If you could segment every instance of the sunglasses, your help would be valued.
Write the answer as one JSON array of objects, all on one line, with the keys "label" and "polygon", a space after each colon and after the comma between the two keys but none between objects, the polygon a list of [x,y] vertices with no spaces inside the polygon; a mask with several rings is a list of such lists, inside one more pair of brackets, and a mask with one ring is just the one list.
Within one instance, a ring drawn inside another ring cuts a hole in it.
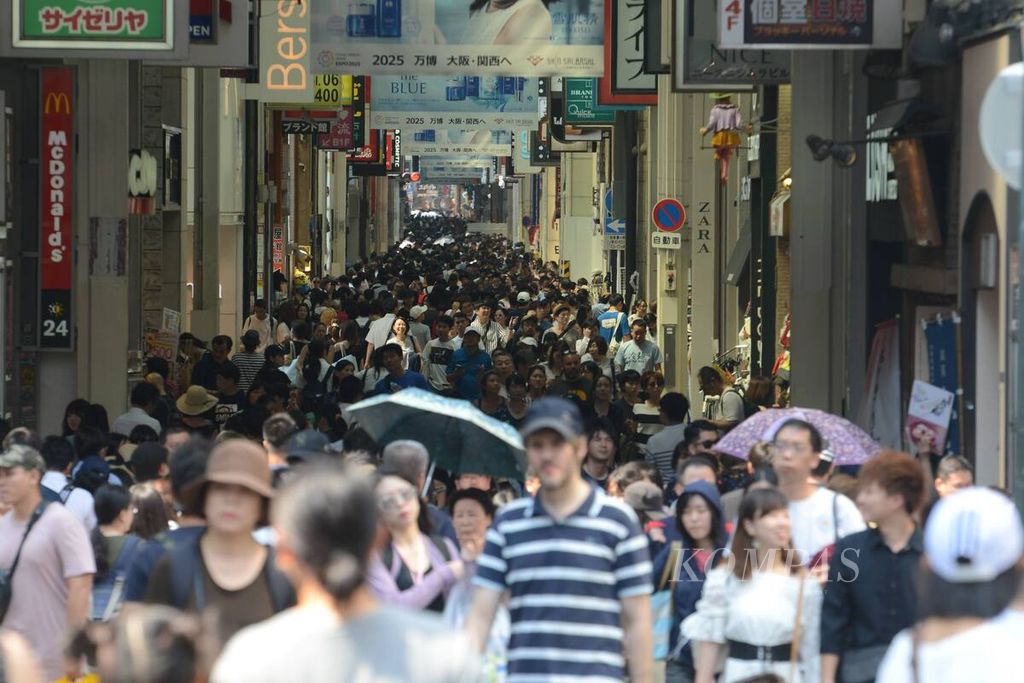
[{"label": "sunglasses", "polygon": [[402,506],[416,498],[416,491],[409,489],[397,492],[379,499],[377,503],[380,510],[384,512],[392,512],[398,509]]},{"label": "sunglasses", "polygon": [[710,440],[706,440],[697,442],[701,447],[705,449],[709,449],[716,445],[718,441],[717,439],[712,439]]}]

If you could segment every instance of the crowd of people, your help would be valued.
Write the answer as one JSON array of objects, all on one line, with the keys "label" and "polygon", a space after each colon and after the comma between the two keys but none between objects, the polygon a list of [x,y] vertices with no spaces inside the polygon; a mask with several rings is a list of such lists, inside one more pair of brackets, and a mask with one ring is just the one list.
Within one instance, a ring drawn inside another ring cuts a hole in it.
[{"label": "crowd of people", "polygon": [[[780,394],[769,379],[754,377],[743,391],[718,367],[696,373],[705,406],[696,416],[686,395],[666,390],[654,310],[583,282],[573,282],[503,239],[460,234],[443,241],[444,222],[433,221],[387,253],[359,262],[344,275],[299,286],[272,310],[259,300],[236,339],[183,334],[176,364],[148,358],[145,377],[132,388],[129,409],[110,421],[104,406],[73,400],[54,435],[4,428],[0,477],[0,681],[46,683],[96,670],[104,683],[283,681],[698,681],[879,682],[1012,680],[1013,642],[1024,633],[1024,534],[1019,513],[1004,493],[975,486],[970,463],[962,457],[883,451],[855,471],[837,468],[817,426],[797,417],[776,424],[743,460],[716,451],[719,439],[751,416],[778,403]],[[344,410],[365,398],[411,388],[471,401],[481,412],[520,430],[528,466],[519,479],[431,468],[431,453],[417,440],[377,442]]]}]

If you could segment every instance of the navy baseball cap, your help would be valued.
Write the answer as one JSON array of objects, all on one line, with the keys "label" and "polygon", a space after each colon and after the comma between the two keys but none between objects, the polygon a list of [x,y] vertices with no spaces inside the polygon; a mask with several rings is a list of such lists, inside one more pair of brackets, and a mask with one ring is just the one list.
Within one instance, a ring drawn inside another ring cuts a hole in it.
[{"label": "navy baseball cap", "polygon": [[288,462],[304,461],[319,455],[325,454],[325,450],[329,443],[329,439],[322,433],[311,429],[307,429],[294,433],[287,442]]},{"label": "navy baseball cap", "polygon": [[582,417],[576,405],[564,399],[551,397],[546,397],[532,403],[524,419],[520,432],[524,439],[537,432],[546,429],[552,429],[567,440],[576,439],[585,433]]}]

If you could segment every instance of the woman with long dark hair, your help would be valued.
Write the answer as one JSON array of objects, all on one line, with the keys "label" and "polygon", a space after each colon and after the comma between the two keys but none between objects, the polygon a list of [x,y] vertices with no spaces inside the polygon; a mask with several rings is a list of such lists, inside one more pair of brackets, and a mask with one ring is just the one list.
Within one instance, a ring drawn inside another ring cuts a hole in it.
[{"label": "woman with long dark hair", "polygon": [[492,369],[485,372],[480,378],[481,397],[472,403],[488,416],[503,422],[511,423],[512,419],[506,400],[500,395],[503,384],[499,373]]},{"label": "woman with long dark hair", "polygon": [[658,589],[671,588],[673,613],[669,636],[669,656],[666,662],[666,683],[691,683],[695,675],[693,657],[689,643],[679,642],[679,624],[694,612],[708,572],[721,560],[728,541],[722,504],[717,489],[703,480],[687,485],[675,505],[674,523],[683,540],[667,544],[653,561],[653,582]]},{"label": "woman with long dark hair", "polygon": [[130,491],[134,517],[131,527],[131,533],[138,536],[144,540],[148,540],[168,530],[169,526],[168,507],[161,493],[151,485],[145,484],[138,484],[131,487]]},{"label": "woman with long dark hair", "polygon": [[457,550],[450,540],[431,535],[427,508],[420,498],[415,483],[398,474],[384,470],[376,486],[376,503],[382,524],[389,537],[389,542],[371,560],[368,577],[370,587],[383,602],[438,612],[443,612],[447,593],[464,574],[464,567]]},{"label": "woman with long dark hair", "polygon": [[728,561],[709,571],[695,612],[682,622],[682,636],[694,642],[695,683],[710,683],[715,680],[715,671],[720,652],[727,647],[728,657],[719,680],[723,683],[734,683],[753,676],[773,674],[790,683],[813,683],[819,679],[821,588],[815,580],[809,580],[798,553],[792,547],[788,501],[777,489],[757,489],[748,493],[741,504],[739,517]]},{"label": "woman with long dark hair", "polygon": [[124,488],[119,486],[103,485],[94,492],[94,501],[97,524],[91,535],[97,571],[93,578],[92,621],[106,621],[116,614],[123,598],[123,582],[129,566],[141,539],[129,534],[134,518],[131,494]]},{"label": "woman with long dark hair", "polygon": [[527,378],[527,396],[531,402],[544,397],[547,393],[547,385],[548,381],[547,372],[543,365],[539,364],[529,367]]},{"label": "woman with long dark hair", "polygon": [[66,407],[61,429],[61,435],[71,440],[80,426],[85,415],[90,407],[90,403],[84,399],[80,398],[76,398],[69,403]]}]

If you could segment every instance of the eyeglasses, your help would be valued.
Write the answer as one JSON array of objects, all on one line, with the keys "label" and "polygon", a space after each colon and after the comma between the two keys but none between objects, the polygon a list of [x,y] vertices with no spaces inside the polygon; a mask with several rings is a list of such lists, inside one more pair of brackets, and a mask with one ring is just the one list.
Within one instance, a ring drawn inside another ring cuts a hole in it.
[{"label": "eyeglasses", "polygon": [[778,453],[791,452],[797,454],[808,452],[810,450],[808,445],[794,442],[774,442],[770,447],[773,453]]},{"label": "eyeglasses", "polygon": [[384,512],[392,512],[398,509],[402,506],[416,498],[416,492],[411,489],[406,489],[381,498],[380,498],[377,503],[380,510]]},{"label": "eyeglasses", "polygon": [[697,442],[702,448],[706,449],[710,449],[718,443],[718,439],[712,439],[708,440]]}]

